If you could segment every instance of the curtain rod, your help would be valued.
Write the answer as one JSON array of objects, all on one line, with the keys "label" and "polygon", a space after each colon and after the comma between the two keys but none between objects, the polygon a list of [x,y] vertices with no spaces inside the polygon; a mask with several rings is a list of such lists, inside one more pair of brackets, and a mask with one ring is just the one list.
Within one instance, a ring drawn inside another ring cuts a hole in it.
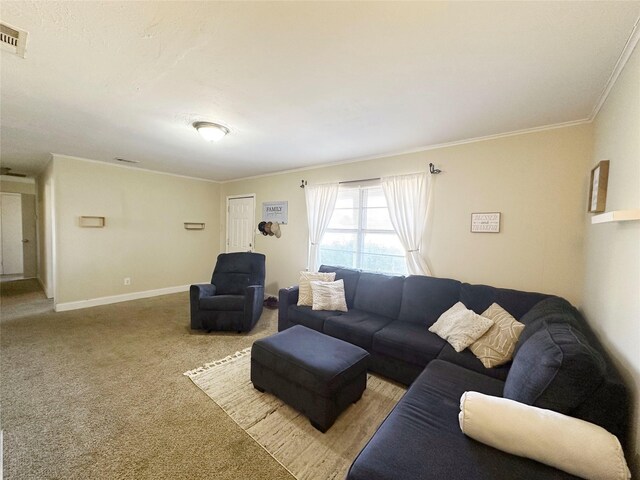
[{"label": "curtain rod", "polygon": [[[344,184],[364,182],[381,180],[380,176],[375,178],[372,178],[355,180],[338,182],[340,184]],[[429,173],[436,175],[443,172],[440,169],[436,168],[433,163],[429,163]],[[304,189],[307,184],[307,181],[303,179],[301,182],[300,188]]]},{"label": "curtain rod", "polygon": [[337,183],[342,184],[356,183],[372,181],[376,181],[382,179],[379,177],[375,178],[371,178],[355,180],[347,181],[343,181]]}]

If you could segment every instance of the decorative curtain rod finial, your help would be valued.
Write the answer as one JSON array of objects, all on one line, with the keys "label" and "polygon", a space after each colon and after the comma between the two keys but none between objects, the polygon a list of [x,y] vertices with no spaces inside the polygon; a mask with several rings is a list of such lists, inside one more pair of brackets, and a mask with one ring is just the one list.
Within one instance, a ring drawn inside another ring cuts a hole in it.
[{"label": "decorative curtain rod finial", "polygon": [[300,188],[303,188],[304,189],[307,184],[307,181],[303,179],[302,179],[301,183]]},{"label": "decorative curtain rod finial", "polygon": [[440,169],[435,168],[434,164],[433,163],[429,163],[429,170],[431,174],[438,174],[442,172]]}]

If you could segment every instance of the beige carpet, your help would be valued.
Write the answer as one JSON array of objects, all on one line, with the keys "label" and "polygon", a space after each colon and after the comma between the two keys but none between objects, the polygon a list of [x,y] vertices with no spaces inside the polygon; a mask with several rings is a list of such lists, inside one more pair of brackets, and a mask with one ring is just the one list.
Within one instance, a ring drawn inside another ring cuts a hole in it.
[{"label": "beige carpet", "polygon": [[255,390],[250,380],[250,348],[185,373],[241,427],[299,480],[314,480],[343,479],[356,456],[406,390],[401,386],[373,375],[368,376],[367,388],[359,401],[345,410],[330,429],[324,434],[313,428],[307,418],[272,395]]},{"label": "beige carpet", "polygon": [[253,331],[247,334],[194,332],[189,329],[189,300],[187,292],[61,313],[55,313],[34,279],[1,283],[1,341],[0,350],[4,480],[41,479],[140,479],[292,480],[292,476],[183,374],[186,370],[251,346],[254,340],[275,333],[277,326],[276,312],[266,310]]}]

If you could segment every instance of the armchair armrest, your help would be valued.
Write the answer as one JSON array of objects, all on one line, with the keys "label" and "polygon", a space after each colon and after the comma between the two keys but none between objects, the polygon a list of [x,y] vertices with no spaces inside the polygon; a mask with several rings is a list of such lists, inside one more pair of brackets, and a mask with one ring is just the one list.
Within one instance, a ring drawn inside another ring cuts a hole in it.
[{"label": "armchair armrest", "polygon": [[283,288],[279,290],[278,317],[278,331],[284,330],[290,327],[288,320],[288,307],[291,305],[297,304],[299,296],[299,287],[298,285],[287,288]]},{"label": "armchair armrest", "polygon": [[199,300],[204,297],[214,296],[216,292],[216,287],[212,284],[194,284],[190,286],[190,306],[191,328],[195,329],[202,328],[202,314],[199,308]]},{"label": "armchair armrest", "polygon": [[193,302],[193,300],[197,301],[201,298],[209,296],[214,296],[216,292],[216,287],[212,284],[194,284],[190,286],[190,297]]},{"label": "armchair armrest", "polygon": [[251,285],[246,288],[245,293],[244,326],[246,331],[250,331],[253,326],[258,320],[263,311],[264,291],[264,286],[260,285]]}]

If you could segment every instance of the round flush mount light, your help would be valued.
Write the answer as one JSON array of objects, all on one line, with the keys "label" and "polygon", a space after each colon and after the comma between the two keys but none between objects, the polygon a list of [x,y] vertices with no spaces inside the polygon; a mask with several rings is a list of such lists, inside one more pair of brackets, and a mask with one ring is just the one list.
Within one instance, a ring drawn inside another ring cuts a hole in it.
[{"label": "round flush mount light", "polygon": [[210,122],[203,122],[202,121],[193,123],[193,126],[198,132],[204,140],[211,142],[215,142],[219,140],[229,133],[229,129],[222,125]]}]

